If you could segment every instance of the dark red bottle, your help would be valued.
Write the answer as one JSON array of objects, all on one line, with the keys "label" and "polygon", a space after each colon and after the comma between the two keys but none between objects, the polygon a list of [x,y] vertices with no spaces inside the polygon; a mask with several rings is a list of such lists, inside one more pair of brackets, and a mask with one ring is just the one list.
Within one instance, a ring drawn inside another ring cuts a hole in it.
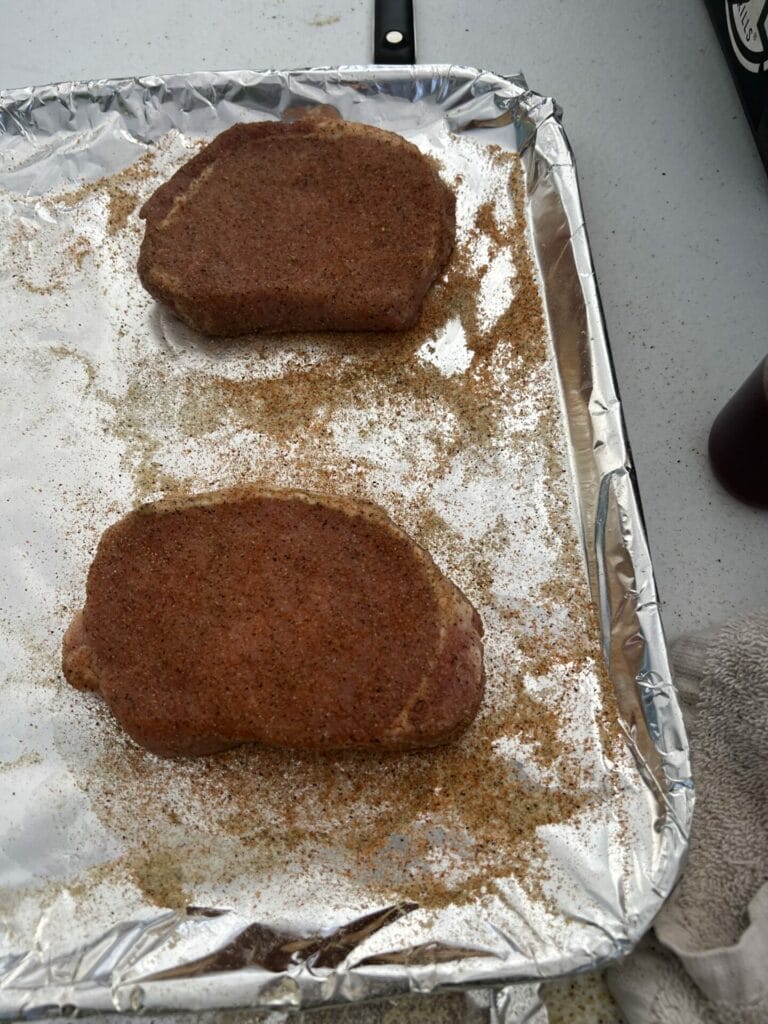
[{"label": "dark red bottle", "polygon": [[715,420],[709,436],[709,456],[714,473],[722,485],[736,498],[751,505],[768,508],[768,355],[744,383],[722,410]]}]

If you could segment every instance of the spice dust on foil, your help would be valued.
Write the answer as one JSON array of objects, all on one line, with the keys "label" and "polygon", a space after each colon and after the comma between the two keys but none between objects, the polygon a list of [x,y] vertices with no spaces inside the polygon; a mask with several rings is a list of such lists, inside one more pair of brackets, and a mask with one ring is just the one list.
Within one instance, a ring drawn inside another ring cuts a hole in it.
[{"label": "spice dust on foil", "polygon": [[[578,830],[621,800],[605,767],[627,759],[611,684],[606,674],[574,516],[562,417],[537,278],[526,231],[524,175],[517,155],[456,135],[431,153],[457,194],[457,245],[446,274],[430,289],[419,325],[404,334],[261,336],[233,341],[204,339],[153,304],[136,279],[141,204],[199,144],[173,131],[119,175],[33,199],[1,258],[1,267],[20,267],[18,285],[52,318],[73,288],[90,293],[102,334],[51,331],[50,345],[17,356],[33,372],[54,372],[78,414],[58,418],[61,449],[82,468],[56,490],[54,507],[66,525],[67,568],[58,571],[53,628],[43,640],[29,641],[23,677],[38,679],[43,704],[57,705],[54,746],[94,819],[113,840],[110,854],[74,860],[63,880],[71,899],[85,907],[103,887],[125,886],[159,907],[257,905],[276,876],[312,877],[328,902],[349,907],[352,892],[383,901],[413,901],[428,909],[480,901],[510,877],[536,902],[550,900],[542,826],[568,822]],[[72,692],[59,672],[59,644],[69,619],[83,600],[85,575],[101,530],[138,502],[253,482],[346,494],[377,501],[419,543],[477,607],[485,624],[486,697],[476,720],[462,739],[446,747],[407,754],[308,754],[250,746],[200,760],[162,760],[137,747],[120,731],[97,696]],[[43,882],[31,902],[47,899]],[[45,414],[57,417],[56,399]]]}]

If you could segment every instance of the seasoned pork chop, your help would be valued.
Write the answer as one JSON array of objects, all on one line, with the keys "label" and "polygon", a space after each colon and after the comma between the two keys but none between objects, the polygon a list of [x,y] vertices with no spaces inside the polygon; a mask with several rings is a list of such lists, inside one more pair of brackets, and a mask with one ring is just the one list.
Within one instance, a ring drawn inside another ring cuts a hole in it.
[{"label": "seasoned pork chop", "polygon": [[244,488],[142,506],[104,532],[88,576],[86,603],[64,636],[63,670],[72,686],[100,691],[121,724],[136,742],[161,755],[202,755],[249,742],[299,748],[378,748],[404,750],[441,744],[455,738],[475,717],[483,692],[482,622],[471,604],[435,565],[430,557],[372,503],[293,490],[277,491]]},{"label": "seasoned pork chop", "polygon": [[399,330],[416,323],[425,293],[449,260],[455,233],[455,198],[430,162],[416,147],[396,134],[321,115],[292,121],[239,124],[222,133],[153,194],[140,211],[147,224],[138,264],[139,277],[148,292],[193,327],[213,336],[233,336],[262,331],[336,330],[345,331]]}]

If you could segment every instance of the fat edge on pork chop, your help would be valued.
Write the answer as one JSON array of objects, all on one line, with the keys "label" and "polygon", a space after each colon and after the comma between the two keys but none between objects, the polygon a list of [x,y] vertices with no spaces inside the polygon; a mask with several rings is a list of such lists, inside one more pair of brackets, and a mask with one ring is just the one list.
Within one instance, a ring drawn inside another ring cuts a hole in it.
[{"label": "fat edge on pork chop", "polygon": [[139,212],[146,226],[138,263],[139,278],[147,291],[189,325],[211,336],[236,336],[255,332],[316,330],[349,331],[402,330],[416,323],[427,290],[447,264],[455,237],[455,197],[432,164],[414,145],[394,133],[322,114],[291,121],[239,124],[223,132],[156,190]]},{"label": "fat edge on pork chop", "polygon": [[85,606],[69,627],[63,643],[63,673],[73,686],[100,692],[120,724],[137,743],[160,755],[202,755],[250,742],[305,749],[369,748],[407,750],[443,744],[457,737],[474,719],[482,698],[484,682],[481,620],[472,605],[435,565],[430,556],[372,503],[299,491],[243,488],[141,506],[104,531],[88,575]]}]

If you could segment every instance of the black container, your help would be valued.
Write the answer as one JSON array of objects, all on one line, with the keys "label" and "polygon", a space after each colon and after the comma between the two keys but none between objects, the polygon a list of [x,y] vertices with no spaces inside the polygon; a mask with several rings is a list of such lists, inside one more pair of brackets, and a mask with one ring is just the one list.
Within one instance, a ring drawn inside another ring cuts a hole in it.
[{"label": "black container", "polygon": [[750,0],[740,3],[729,0],[705,0],[722,48],[732,73],[759,151],[768,171],[768,0]]},{"label": "black container", "polygon": [[768,355],[755,370],[718,415],[711,429],[709,440],[709,455],[713,470],[721,484],[735,497],[747,503],[768,509]]}]

